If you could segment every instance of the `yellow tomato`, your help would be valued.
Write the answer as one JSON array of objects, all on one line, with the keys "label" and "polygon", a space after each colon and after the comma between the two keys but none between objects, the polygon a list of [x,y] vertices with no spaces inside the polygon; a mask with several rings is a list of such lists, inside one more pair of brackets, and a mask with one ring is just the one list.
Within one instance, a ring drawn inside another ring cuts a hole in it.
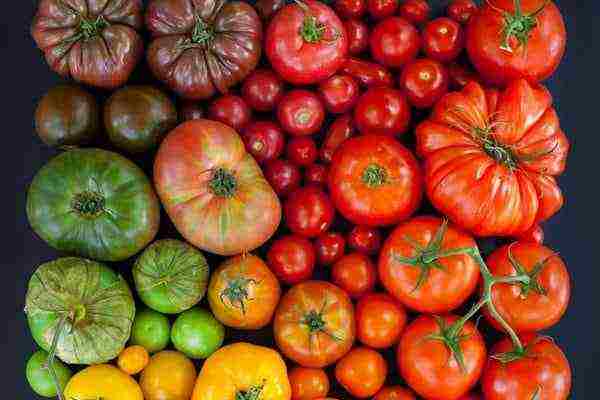
[{"label": "yellow tomato", "polygon": [[126,348],[121,352],[118,358],[117,363],[120,369],[126,373],[130,375],[134,375],[140,372],[148,365],[149,361],[149,354],[147,350],[143,347],[138,345],[134,345]]},{"label": "yellow tomato", "polygon": [[193,389],[196,376],[196,371],[193,363],[182,353],[175,351],[161,351],[153,356],[141,375],[140,383],[144,396],[145,400],[189,400]]},{"label": "yellow tomato", "polygon": [[91,399],[114,400],[144,400],[141,388],[134,379],[116,367],[108,364],[91,365],[76,374],[70,380],[65,388],[64,395],[66,399]]},{"label": "yellow tomato", "polygon": [[193,394],[192,400],[231,400],[247,399],[291,400],[291,391],[285,363],[277,351],[268,348],[247,343],[237,343],[223,347],[208,358],[205,362],[197,379]]}]

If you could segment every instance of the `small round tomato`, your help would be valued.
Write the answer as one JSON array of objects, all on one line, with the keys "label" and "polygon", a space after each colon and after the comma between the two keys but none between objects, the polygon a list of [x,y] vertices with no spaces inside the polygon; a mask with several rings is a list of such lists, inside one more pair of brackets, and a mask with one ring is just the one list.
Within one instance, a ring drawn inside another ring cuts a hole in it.
[{"label": "small round tomato", "polygon": [[264,173],[267,180],[273,188],[277,195],[281,197],[287,195],[298,188],[301,183],[302,176],[299,168],[288,160],[282,159],[270,160],[265,164]]},{"label": "small round tomato", "polygon": [[416,400],[416,398],[411,390],[400,386],[389,386],[381,389],[375,396],[372,400]]},{"label": "small round tomato", "polygon": [[280,281],[290,285],[296,284],[309,279],[312,275],[314,269],[316,258],[315,250],[311,242],[305,238],[297,235],[288,235],[280,237],[273,242],[267,254],[267,263],[271,269]]},{"label": "small round tomato", "polygon": [[358,252],[369,255],[377,254],[381,246],[382,238],[381,232],[376,228],[365,226],[355,226],[348,234],[347,240],[350,247]]},{"label": "small round tomato", "polygon": [[125,348],[119,355],[117,359],[117,365],[121,370],[129,375],[134,375],[140,372],[148,365],[150,358],[149,352],[143,347],[139,345],[132,345]]},{"label": "small round tomato", "polygon": [[[524,399],[565,400],[569,398],[572,378],[569,363],[562,351],[550,338],[533,334],[527,334],[522,337],[522,343],[525,347],[525,354],[516,360],[507,362],[502,362],[491,355],[488,361],[481,381],[483,394],[486,400]],[[506,337],[493,347],[490,354],[496,355],[514,351],[513,343]]]},{"label": "small round tomato", "polygon": [[314,93],[310,91],[302,89],[294,89],[285,94],[279,103],[277,110],[277,117],[284,130],[290,134],[295,136],[310,135],[318,131],[324,122],[325,112],[324,106],[320,98]]},{"label": "small round tomato", "polygon": [[539,224],[535,224],[528,230],[516,238],[518,240],[524,242],[532,243],[543,244],[544,240],[544,232],[542,228]]},{"label": "small round tomato", "polygon": [[367,90],[360,98],[354,110],[354,121],[356,126],[361,133],[366,134],[401,135],[407,131],[410,123],[411,115],[410,107],[405,95],[399,90],[386,87],[374,87]]},{"label": "small round tomato", "polygon": [[[149,363],[142,373],[139,382],[143,395],[143,400],[158,400],[191,399],[197,375],[194,363],[179,351],[160,351],[151,358]],[[73,397],[66,398],[79,398],[83,399],[91,397]],[[106,398],[98,396],[93,398]]]},{"label": "small round tomato", "polygon": [[391,16],[395,14],[398,8],[398,0],[367,0],[367,9],[369,13],[373,18],[378,19],[383,19]]},{"label": "small round tomato", "polygon": [[353,108],[359,96],[359,86],[356,80],[347,75],[334,75],[320,84],[319,88],[319,92],[326,108],[329,112],[334,114],[347,112]]},{"label": "small round tomato", "polygon": [[242,97],[250,107],[257,111],[264,112],[273,110],[280,100],[284,92],[284,86],[282,80],[273,71],[266,69],[256,69],[245,78],[241,90]]},{"label": "small round tomato", "polygon": [[248,124],[242,131],[242,138],[249,153],[253,155],[257,162],[262,163],[279,157],[283,152],[285,141],[284,134],[278,125],[269,121],[256,121]]},{"label": "small round tomato", "polygon": [[286,224],[292,232],[305,237],[315,237],[328,230],[332,223],[335,215],[335,210],[331,201],[327,194],[321,188],[314,186],[309,186],[295,190],[290,194],[284,204],[284,213]]},{"label": "small round tomato", "polygon": [[230,126],[235,130],[239,132],[250,122],[252,115],[251,110],[243,99],[238,96],[229,94],[216,98],[209,107],[208,114],[209,119],[218,121]]},{"label": "small round tomato", "polygon": [[315,240],[314,245],[316,252],[317,260],[320,265],[329,265],[339,260],[345,254],[345,240],[342,234],[335,232],[326,232],[318,236]]},{"label": "small round tomato", "polygon": [[370,48],[373,59],[383,65],[394,68],[400,68],[408,62],[416,58],[421,46],[421,38],[416,28],[406,20],[400,17],[390,17],[378,23],[373,29],[370,36]]},{"label": "small round tomato", "polygon": [[361,85],[366,87],[385,86],[389,87],[393,86],[393,78],[391,72],[385,67],[375,62],[368,61],[353,57],[349,57],[343,67],[341,72],[349,75],[356,79]]},{"label": "small round tomato", "polygon": [[323,186],[327,185],[328,170],[326,166],[321,164],[313,164],[308,166],[305,170],[304,181],[305,185],[312,185]]},{"label": "small round tomato", "polygon": [[448,17],[461,24],[466,25],[469,21],[472,16],[477,12],[477,6],[473,0],[454,0],[448,5],[446,10]]},{"label": "small round tomato", "polygon": [[349,54],[354,55],[359,54],[363,52],[368,48],[369,44],[369,30],[368,26],[364,21],[357,19],[347,19],[344,23],[348,38],[348,50]]},{"label": "small round tomato", "polygon": [[418,59],[406,65],[401,74],[400,79],[400,85],[407,97],[409,102],[416,108],[430,108],[448,91],[449,83],[448,73],[444,65],[435,60],[427,59]]},{"label": "small round tomato", "polygon": [[222,346],[225,335],[225,328],[215,317],[211,312],[198,307],[194,307],[179,314],[172,327],[171,334],[171,341],[176,349],[192,359],[206,359],[219,348]]},{"label": "small round tomato", "polygon": [[421,24],[425,22],[430,18],[431,8],[426,0],[406,0],[399,6],[400,16],[404,18],[413,24]]},{"label": "small round tomato", "polygon": [[426,55],[430,58],[444,63],[452,61],[458,57],[464,47],[464,36],[463,29],[459,23],[451,19],[444,17],[431,20],[425,27],[423,33],[423,49]]},{"label": "small round tomato", "polygon": [[204,110],[198,101],[184,100],[179,111],[179,117],[180,121],[184,121],[202,119],[205,117],[205,112]]},{"label": "small round tomato", "polygon": [[343,114],[335,119],[330,126],[321,145],[320,152],[320,159],[326,163],[330,163],[335,151],[342,143],[353,135],[354,135],[355,131],[352,115],[348,114]]},{"label": "small round tomato", "polygon": [[396,344],[407,322],[407,315],[402,305],[389,295],[381,293],[371,293],[363,296],[357,303],[356,308],[357,339],[364,344],[373,348],[380,349],[388,348]]},{"label": "small round tomato", "polygon": [[[468,392],[477,382],[482,373],[486,359],[486,349],[484,340],[474,324],[468,320],[459,332],[453,333],[449,331],[450,326],[459,319],[452,315],[438,317],[423,314],[409,324],[402,335],[397,351],[397,361],[401,375],[411,388],[424,398],[440,400],[455,400]],[[461,357],[456,354],[450,347],[461,352]]]},{"label": "small round tomato", "polygon": [[315,162],[318,156],[318,151],[316,143],[312,138],[304,136],[297,137],[294,137],[288,141],[286,148],[286,158],[298,166],[308,166]]},{"label": "small round tomato", "polygon": [[351,253],[343,256],[333,264],[331,271],[331,278],[332,282],[347,292],[350,297],[355,299],[359,298],[373,290],[375,286],[377,278],[377,272],[375,266],[368,256],[360,253]]},{"label": "small round tomato", "polygon": [[387,376],[388,369],[387,364],[382,355],[376,351],[365,347],[357,347],[344,356],[336,365],[335,372],[336,379],[344,388],[347,392],[356,397],[361,398],[371,397],[379,391],[383,385]]},{"label": "small round tomato", "polygon": [[292,394],[292,400],[313,400],[317,398],[325,396],[328,394],[330,386],[328,377],[324,370],[316,368],[295,367],[288,373]]},{"label": "small round tomato", "polygon": [[365,0],[336,0],[334,6],[336,13],[341,17],[346,19],[351,18],[361,18],[366,11],[366,4]]}]

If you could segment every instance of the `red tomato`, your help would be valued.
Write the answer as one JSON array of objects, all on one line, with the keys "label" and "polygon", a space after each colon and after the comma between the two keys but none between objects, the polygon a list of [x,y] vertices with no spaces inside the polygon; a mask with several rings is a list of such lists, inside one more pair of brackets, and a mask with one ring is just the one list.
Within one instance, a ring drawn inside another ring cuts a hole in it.
[{"label": "red tomato", "polygon": [[367,87],[376,86],[393,86],[393,79],[391,73],[384,67],[379,64],[350,57],[347,59],[340,72],[347,74],[355,78],[358,82]]},{"label": "red tomato", "polygon": [[387,364],[382,356],[377,351],[364,347],[357,347],[352,350],[336,363],[335,374],[337,380],[346,391],[353,396],[360,398],[365,398],[370,397],[377,393],[384,383],[387,375],[388,369]]},{"label": "red tomato", "polygon": [[332,75],[343,65],[348,49],[347,36],[342,22],[331,8],[320,1],[306,0],[301,3],[289,4],[281,9],[273,18],[268,26],[265,41],[265,52],[270,63],[283,79],[297,85],[312,84],[322,81]]},{"label": "red tomato", "polygon": [[243,130],[242,138],[248,152],[253,155],[256,160],[261,163],[278,158],[282,154],[285,143],[284,135],[279,126],[273,122],[267,121],[258,121],[249,123]]},{"label": "red tomato", "polygon": [[316,256],[314,248],[310,241],[300,236],[294,235],[288,235],[280,237],[273,242],[267,254],[267,264],[280,281],[289,285],[293,285],[309,279],[312,275],[315,266]]},{"label": "red tomato", "polygon": [[224,95],[214,100],[210,106],[208,112],[209,119],[218,121],[228,125],[238,132],[239,132],[251,121],[252,113],[246,102],[241,97],[234,95]]},{"label": "red tomato", "polygon": [[298,189],[291,193],[284,204],[284,214],[286,223],[288,227],[292,232],[305,237],[315,237],[328,230],[332,223],[335,215],[335,211],[332,202],[324,191],[318,187],[314,186],[310,186]]},{"label": "red tomato", "polygon": [[313,400],[320,397],[326,396],[329,391],[330,386],[328,377],[324,370],[316,368],[306,368],[297,366],[288,373],[292,394],[291,400]]},{"label": "red tomato", "polygon": [[313,164],[306,167],[305,172],[304,181],[305,185],[309,185],[326,186],[327,184],[328,170],[326,166],[321,164]]},{"label": "red tomato", "polygon": [[375,228],[366,226],[355,226],[348,234],[348,243],[351,248],[363,254],[372,255],[378,253],[381,246],[382,236],[379,230]]},{"label": "red tomato", "polygon": [[[400,340],[397,352],[398,365],[401,375],[411,388],[424,398],[435,400],[455,400],[466,394],[477,382],[482,373],[486,359],[486,348],[483,338],[473,323],[468,321],[456,337],[451,337],[448,329],[459,318],[452,315],[437,317],[426,315],[421,315],[407,326]],[[461,366],[456,357],[445,342],[439,339],[431,338],[432,334],[442,336],[448,341],[459,348],[462,353],[463,366]]]},{"label": "red tomato", "polygon": [[[568,400],[571,387],[571,370],[567,359],[558,346],[550,338],[529,334],[521,338],[526,349],[525,356],[517,360],[504,363],[492,357],[488,361],[482,379],[482,391],[486,400],[524,399],[559,400]],[[513,351],[513,343],[508,339],[504,339],[492,347],[491,354],[495,355]]]},{"label": "red tomato", "polygon": [[315,240],[314,245],[316,252],[317,260],[320,265],[330,265],[337,261],[344,255],[345,249],[345,239],[340,233],[334,232],[326,232],[318,236]]},{"label": "red tomato", "polygon": [[478,394],[474,393],[470,393],[460,398],[459,400],[483,400],[481,396]]},{"label": "red tomato", "polygon": [[374,265],[367,255],[359,253],[352,253],[342,256],[339,260],[333,264],[331,271],[331,278],[332,282],[347,292],[350,297],[357,299],[373,290],[377,279],[377,272]]},{"label": "red tomato", "polygon": [[413,393],[409,389],[398,386],[388,386],[380,390],[372,400],[417,400]]},{"label": "red tomato", "polygon": [[352,18],[361,18],[366,11],[366,4],[365,0],[335,0],[334,8],[338,15],[345,19]]},{"label": "red tomato", "polygon": [[466,25],[469,21],[472,16],[477,12],[477,6],[473,0],[453,0],[447,7],[446,9],[448,17],[452,19],[461,24]]},{"label": "red tomato", "polygon": [[349,114],[345,114],[336,118],[332,123],[329,128],[321,146],[320,153],[320,157],[323,162],[330,163],[334,153],[340,145],[354,134],[355,130],[352,116]]},{"label": "red tomato", "polygon": [[457,62],[451,62],[447,67],[449,76],[450,84],[450,88],[456,90],[460,90],[465,86],[471,81],[478,81],[478,78],[474,71],[468,66],[461,64]]},{"label": "red tomato", "polygon": [[373,18],[377,19],[381,19],[389,17],[395,14],[398,8],[398,0],[367,0],[367,9],[369,13]]},{"label": "red tomato", "polygon": [[367,24],[361,20],[357,19],[347,19],[344,23],[348,38],[348,51],[350,55],[355,55],[359,54],[363,52],[368,48],[369,44],[369,29]]},{"label": "red tomato", "polygon": [[370,49],[374,60],[388,67],[395,68],[400,68],[408,62],[416,58],[421,46],[421,38],[416,28],[405,19],[400,17],[392,17],[384,19],[376,25],[371,32],[370,39]]},{"label": "red tomato", "polygon": [[422,179],[419,165],[412,153],[396,140],[389,136],[379,135],[363,135],[345,141],[335,153],[329,173],[329,190],[334,204],[344,217],[357,225],[376,226],[393,225],[407,218],[414,213],[420,204],[422,193]]},{"label": "red tomato", "polygon": [[324,104],[327,110],[331,113],[343,113],[349,111],[355,105],[359,95],[359,86],[355,79],[354,79],[348,75],[334,75],[320,84],[319,91]]},{"label": "red tomato", "polygon": [[[552,1],[522,0],[518,3],[513,0],[495,0],[482,6],[468,24],[466,45],[470,60],[484,79],[493,84],[504,86],[517,78],[525,78],[531,81],[542,81],[551,76],[558,66],[564,54],[566,42],[566,28],[561,14],[558,8]],[[521,10],[515,10],[515,4],[521,4]]]},{"label": "red tomato", "polygon": [[325,118],[325,110],[322,102],[316,94],[310,91],[302,89],[294,89],[285,94],[279,103],[277,110],[277,117],[283,129],[292,135],[296,136],[309,135],[318,131],[321,127]]},{"label": "red tomato", "polygon": [[448,73],[444,65],[434,60],[428,59],[418,59],[406,65],[403,69],[400,78],[400,86],[403,90],[411,104],[417,108],[427,108],[431,107],[448,91],[449,81]]},{"label": "red tomato", "polygon": [[264,173],[266,179],[271,185],[278,196],[283,197],[289,194],[300,186],[302,177],[298,167],[287,160],[282,159],[270,160],[265,164]]},{"label": "red tomato", "polygon": [[256,69],[244,80],[241,90],[242,96],[248,105],[256,111],[264,112],[273,110],[280,100],[284,92],[284,88],[283,83],[279,77],[273,71],[266,69]]},{"label": "red tomato", "polygon": [[400,12],[400,16],[404,18],[413,24],[422,24],[428,20],[431,12],[431,8],[426,0],[405,0],[400,6],[399,10]]},{"label": "red tomato", "polygon": [[367,90],[360,98],[354,110],[354,122],[359,131],[364,134],[401,135],[407,131],[410,123],[411,115],[410,107],[404,94],[399,90],[386,87],[374,87]]},{"label": "red tomato", "polygon": [[364,344],[373,348],[380,349],[388,348],[397,343],[404,328],[407,321],[407,315],[403,307],[393,298],[387,294],[379,293],[371,293],[363,296],[358,302],[356,306],[356,316],[357,338]]},{"label": "red tomato", "polygon": [[315,141],[309,137],[299,136],[301,137],[294,137],[288,141],[286,149],[286,155],[289,160],[299,166],[307,166],[312,164],[318,158],[318,150]]},{"label": "red tomato", "polygon": [[543,244],[544,240],[544,232],[542,228],[539,224],[535,224],[529,230],[515,238],[518,240],[524,242],[532,243]]},{"label": "red tomato", "polygon": [[464,34],[463,29],[459,23],[451,19],[444,17],[431,20],[425,27],[423,33],[423,49],[426,55],[430,58],[444,63],[452,61],[458,57],[464,47]]},{"label": "red tomato", "polygon": [[180,121],[184,121],[202,119],[204,118],[205,114],[204,110],[198,101],[189,100],[185,100],[182,104],[180,109],[179,114]]}]

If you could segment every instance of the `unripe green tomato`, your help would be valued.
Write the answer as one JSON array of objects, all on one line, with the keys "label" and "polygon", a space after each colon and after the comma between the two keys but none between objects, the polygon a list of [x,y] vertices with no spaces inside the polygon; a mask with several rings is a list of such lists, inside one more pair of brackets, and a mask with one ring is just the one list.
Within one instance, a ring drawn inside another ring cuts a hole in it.
[{"label": "unripe green tomato", "polygon": [[168,318],[164,315],[156,311],[149,309],[144,309],[137,312],[133,323],[130,343],[136,345],[140,345],[146,349],[149,353],[154,353],[162,350],[168,346],[171,328]]},{"label": "unripe green tomato", "polygon": [[176,349],[193,359],[205,359],[222,346],[224,339],[225,331],[224,327],[210,312],[200,308],[195,307],[180,314],[173,325],[171,332],[171,339]]},{"label": "unripe green tomato", "polygon": [[[57,396],[56,387],[49,370],[46,364],[48,356],[47,352],[43,350],[38,350],[30,357],[26,365],[26,377],[29,384],[33,391],[39,395],[45,397],[53,397]],[[63,391],[72,375],[71,370],[63,363],[59,360],[55,358],[53,364],[61,390]]]}]

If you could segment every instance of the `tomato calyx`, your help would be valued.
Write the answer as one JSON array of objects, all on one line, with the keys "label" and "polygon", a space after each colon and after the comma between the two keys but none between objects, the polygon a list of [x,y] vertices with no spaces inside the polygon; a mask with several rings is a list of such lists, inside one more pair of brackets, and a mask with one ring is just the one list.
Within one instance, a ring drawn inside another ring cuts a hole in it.
[{"label": "tomato calyx", "polygon": [[456,323],[449,326],[447,325],[445,320],[438,316],[433,316],[439,328],[439,333],[429,335],[424,338],[427,340],[437,340],[443,342],[450,351],[452,357],[454,357],[462,372],[466,372],[466,367],[464,361],[464,356],[460,344],[461,342],[470,338],[470,335],[462,334],[462,328],[464,324],[458,324]]},{"label": "tomato calyx", "polygon": [[545,296],[547,293],[544,287],[539,282],[538,278],[548,261],[555,255],[551,255],[542,260],[538,261],[528,273],[523,266],[514,256],[512,250],[514,243],[508,247],[508,258],[511,265],[519,275],[525,275],[529,277],[529,281],[520,282],[521,289],[520,298],[525,299],[531,291]]},{"label": "tomato calyx", "polygon": [[505,365],[506,364],[525,358],[535,358],[536,354],[532,353],[533,346],[542,340],[548,340],[552,342],[554,341],[550,338],[545,336],[539,336],[534,340],[527,345],[519,347],[515,347],[510,351],[505,352],[492,355],[491,358],[496,360]]},{"label": "tomato calyx", "polygon": [[[307,313],[303,317],[300,322],[308,327],[310,339],[314,335],[319,333],[323,333],[337,341],[342,339],[331,332],[327,329],[327,324],[323,317],[324,311],[326,307],[327,303],[324,301],[323,305],[319,311],[311,310]],[[310,343],[312,346],[312,339]]]},{"label": "tomato calyx", "polygon": [[374,188],[379,187],[387,183],[388,177],[387,171],[379,165],[374,163],[368,165],[363,171],[362,178],[362,182],[370,188]]},{"label": "tomato calyx", "polygon": [[214,37],[214,29],[202,20],[200,16],[196,15],[195,18],[195,24],[193,30],[191,34],[191,42],[195,44],[205,44],[211,41]]},{"label": "tomato calyx", "polygon": [[102,193],[91,190],[78,193],[73,197],[71,204],[71,209],[79,215],[86,218],[94,218],[104,212],[105,208],[105,198]]},{"label": "tomato calyx", "polygon": [[317,43],[322,40],[324,35],[327,28],[324,24],[318,22],[316,17],[311,15],[307,15],[304,19],[302,26],[300,30],[300,34],[306,43]]},{"label": "tomato calyx", "polygon": [[260,397],[264,387],[265,383],[263,380],[263,383],[259,385],[251,386],[248,390],[240,391],[236,392],[235,399],[236,400],[258,400]]},{"label": "tomato calyx", "polygon": [[96,36],[103,30],[110,25],[101,14],[94,20],[90,20],[80,16],[79,28],[79,34],[84,40],[88,40]]},{"label": "tomato calyx", "polygon": [[504,21],[504,25],[502,31],[502,40],[500,48],[501,49],[508,52],[513,53],[514,51],[511,45],[511,38],[515,38],[518,43],[518,47],[526,48],[531,32],[537,25],[537,17],[544,9],[549,2],[549,0],[544,0],[539,8],[529,14],[524,14],[521,5],[521,0],[514,0],[514,12],[512,13],[501,10],[491,4],[490,0],[486,2],[494,9],[502,13]]},{"label": "tomato calyx", "polygon": [[500,163],[504,165],[511,170],[518,168],[518,159],[511,149],[511,148],[498,142],[488,133],[486,133],[478,128],[475,128],[477,136],[479,137],[482,147],[486,153]]},{"label": "tomato calyx", "polygon": [[238,277],[233,279],[228,282],[228,286],[221,292],[219,298],[224,305],[225,303],[224,299],[227,298],[230,304],[235,308],[239,307],[245,316],[246,310],[245,301],[254,300],[249,297],[248,286],[251,284],[257,285],[258,283],[256,280],[242,277]]},{"label": "tomato calyx", "polygon": [[218,196],[223,197],[229,198],[233,196],[236,192],[237,184],[235,177],[232,173],[223,168],[219,167],[213,171],[213,175],[209,183],[209,187],[214,194]]}]

